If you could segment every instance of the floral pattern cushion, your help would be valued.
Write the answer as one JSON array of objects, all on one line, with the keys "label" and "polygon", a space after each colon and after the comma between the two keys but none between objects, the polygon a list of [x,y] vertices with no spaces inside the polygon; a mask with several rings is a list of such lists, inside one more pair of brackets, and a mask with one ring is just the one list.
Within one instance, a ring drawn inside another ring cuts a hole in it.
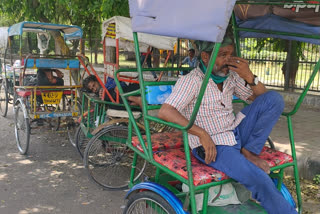
[{"label": "floral pattern cushion", "polygon": [[[154,152],[154,157],[155,161],[165,166],[176,173],[183,177],[183,178],[188,179],[187,172],[186,162],[185,157],[185,153],[183,147],[178,149],[172,149],[165,151]],[[199,161],[191,154],[191,161],[193,177],[195,186],[216,181],[220,181],[228,178],[227,175],[215,169],[204,164]]]},{"label": "floral pattern cushion", "polygon": [[[180,148],[178,149],[172,149],[164,151],[159,151],[154,153],[154,157],[155,161],[168,168],[188,180],[186,163],[184,149]],[[191,161],[193,177],[195,186],[208,183],[215,181],[220,181],[224,180],[228,178],[228,176],[222,172],[206,165],[197,160],[192,154],[191,156]],[[286,163],[292,162],[293,160],[291,156],[287,154],[274,150],[273,150],[268,147],[264,147],[259,157],[267,161],[270,167],[272,167]]]},{"label": "floral pattern cushion", "polygon": [[280,165],[291,162],[293,162],[293,157],[285,153],[275,150],[274,150],[270,148],[265,146],[262,150],[262,151],[259,156],[262,160],[263,159],[268,162],[268,163],[270,167],[274,167]]},{"label": "floral pattern cushion", "polygon": [[[154,151],[161,151],[169,149],[178,148],[179,148],[183,147],[183,143],[182,132],[166,132],[164,133],[159,133],[153,134],[151,135],[152,149]],[[137,136],[133,137],[132,138],[132,145],[136,147],[141,151],[143,152],[143,150],[139,140]],[[143,139],[147,149],[147,144],[146,135],[142,135]]]}]

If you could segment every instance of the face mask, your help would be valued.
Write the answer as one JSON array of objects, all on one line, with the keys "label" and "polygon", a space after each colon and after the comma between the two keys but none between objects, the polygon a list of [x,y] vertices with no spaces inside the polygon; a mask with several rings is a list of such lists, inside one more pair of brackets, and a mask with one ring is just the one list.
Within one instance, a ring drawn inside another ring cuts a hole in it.
[{"label": "face mask", "polygon": [[[224,82],[228,77],[229,76],[229,72],[226,76],[222,71],[218,71],[214,73],[216,73],[216,75],[212,74],[210,74],[210,78],[217,84]],[[202,72],[205,74],[205,73],[207,69],[207,68],[204,64],[202,60],[200,60],[200,64],[199,66]]]}]

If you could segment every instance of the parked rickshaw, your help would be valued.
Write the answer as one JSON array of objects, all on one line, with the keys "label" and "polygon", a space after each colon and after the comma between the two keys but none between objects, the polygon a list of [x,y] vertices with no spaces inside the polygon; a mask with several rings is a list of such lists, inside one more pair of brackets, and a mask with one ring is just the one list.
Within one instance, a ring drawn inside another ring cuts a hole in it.
[{"label": "parked rickshaw", "polygon": [[[122,103],[120,103],[120,96],[112,97],[105,85],[108,77],[115,78],[115,71],[121,67],[126,67],[131,65],[120,63],[119,55],[134,51],[134,47],[130,19],[126,17],[115,16],[102,23],[102,32],[104,60],[104,73],[99,75],[91,64],[83,57],[79,57],[81,63],[87,72],[83,77],[90,75],[95,75],[104,91],[104,96],[107,96],[109,101],[105,101],[93,96],[90,93],[84,92],[82,98],[82,110],[80,124],[75,134],[75,144],[79,153],[83,158],[85,167],[88,173],[90,179],[105,189],[112,190],[123,189],[127,188],[130,176],[130,170],[133,159],[133,153],[125,144],[128,134],[128,127],[129,117]],[[139,43],[140,48],[144,51],[150,46],[160,49],[172,50],[177,39],[152,35],[140,34],[143,38]],[[120,74],[119,80],[128,83],[138,83],[137,74],[129,72]],[[106,50],[110,47],[116,47],[116,63],[109,62],[108,57],[109,52]],[[141,176],[146,165],[145,161],[141,161],[137,167],[137,172],[135,176],[135,181]],[[141,120],[141,112],[140,107],[136,106],[133,114],[137,120]],[[141,132],[144,132],[144,125],[143,122],[137,124]],[[149,75],[145,75],[145,79],[154,79]],[[121,108],[123,109],[115,109],[115,107]],[[162,71],[161,67],[158,71]]]},{"label": "parked rickshaw", "polygon": [[7,89],[6,84],[6,77],[5,70],[11,70],[11,65],[6,63],[4,60],[4,57],[7,46],[8,32],[8,27],[0,27],[0,110],[1,116],[5,117],[7,115],[8,105],[8,101],[9,101]]},{"label": "parked rickshaw", "polygon": [[[29,147],[31,133],[41,127],[46,125],[50,130],[57,131],[62,122],[67,124],[73,122],[72,118],[77,116],[79,112],[77,101],[77,90],[83,86],[73,83],[81,80],[72,81],[71,72],[80,72],[80,64],[76,56],[71,56],[66,52],[67,47],[65,42],[70,43],[76,40],[81,42],[82,34],[82,29],[77,26],[55,24],[24,21],[11,26],[8,30],[8,45],[4,58],[5,62],[10,62],[12,69],[12,75],[8,77],[6,68],[4,71],[5,80],[4,81],[8,99],[13,101],[14,109],[15,131],[15,135],[18,148],[21,154],[27,154]],[[43,78],[46,83],[39,82],[40,69],[45,76]],[[48,83],[49,78],[54,78],[56,83]],[[68,75],[70,79],[63,79],[64,73]],[[59,73],[59,79],[52,72]],[[37,44],[38,49],[34,48]],[[58,53],[58,46],[60,52]],[[50,39],[52,35],[53,39]]]},{"label": "parked rickshaw", "polygon": [[[143,80],[143,73],[147,71],[140,66],[138,32],[215,42],[216,43],[209,62],[208,71],[212,70],[224,35],[230,18],[232,22],[236,45],[236,54],[241,57],[241,48],[239,42],[239,37],[268,37],[282,38],[320,44],[320,26],[307,24],[300,21],[292,21],[298,17],[287,15],[286,18],[280,17],[280,10],[288,9],[294,12],[292,9],[310,8],[315,10],[314,20],[319,22],[319,2],[269,1],[249,1],[245,0],[237,1],[211,1],[203,0],[196,3],[192,1],[140,1],[134,0],[129,3],[132,20],[132,25],[136,56],[137,69],[120,69],[115,72],[116,83],[119,88],[121,97],[129,115],[129,133],[126,145],[134,152],[134,156],[129,186],[131,190],[126,194],[128,201],[123,213],[256,213],[265,213],[264,209],[257,203],[251,200],[238,205],[229,205],[221,207],[215,206],[208,206],[209,189],[234,181],[223,173],[201,163],[190,154],[188,139],[188,129],[193,125],[208,82],[210,77],[210,72],[206,72],[192,115],[186,127],[164,121],[149,114],[150,110],[160,108],[161,105],[150,105],[150,99],[146,93],[146,88],[168,85],[174,85],[175,81],[163,81],[159,82],[147,81]],[[284,175],[284,170],[289,167],[293,168],[297,196],[296,200],[298,213],[302,213],[302,205],[297,162],[292,124],[292,117],[298,110],[314,79],[320,68],[320,60],[319,58],[306,86],[293,109],[282,114],[287,119],[291,151],[290,155],[265,147],[260,155],[262,159],[266,160],[271,168],[271,176],[277,179],[276,186],[280,191]],[[134,178],[136,162],[138,155],[156,167],[155,176],[147,181],[139,183]],[[118,75],[124,72],[138,72],[140,89],[129,93],[124,93],[120,86]],[[131,108],[126,98],[133,95],[139,95],[142,99],[142,111],[145,130],[145,134],[140,130]],[[178,132],[168,133],[150,134],[150,121],[155,122],[177,129]],[[197,211],[196,197],[198,193],[203,193],[202,207]],[[183,192],[176,184],[183,184],[188,186],[189,191]],[[249,7],[261,7],[256,14],[250,14]],[[239,18],[239,14],[233,13],[234,9],[244,12],[245,17]],[[188,20],[196,20],[191,27]],[[213,19],[207,20],[213,15]],[[261,15],[262,10],[266,13]],[[289,25],[293,28],[284,27]],[[294,202],[290,205],[294,206]]]}]

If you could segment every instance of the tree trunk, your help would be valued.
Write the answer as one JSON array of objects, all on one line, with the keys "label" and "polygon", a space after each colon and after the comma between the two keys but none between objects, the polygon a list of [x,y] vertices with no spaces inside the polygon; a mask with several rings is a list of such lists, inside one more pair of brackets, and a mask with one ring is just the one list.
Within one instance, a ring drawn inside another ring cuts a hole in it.
[{"label": "tree trunk", "polygon": [[116,63],[116,48],[114,47],[107,46],[106,49],[106,60],[107,62]]},{"label": "tree trunk", "polygon": [[73,47],[72,45],[71,55],[74,56],[78,53],[77,52],[80,42],[79,40],[75,40],[73,41],[72,42]]},{"label": "tree trunk", "polygon": [[295,80],[299,65],[298,48],[298,43],[295,41],[288,41],[287,44],[287,56],[286,61],[283,66],[282,69],[284,76],[285,80],[285,84],[284,89],[287,90],[291,89],[292,90],[296,87]]},{"label": "tree trunk", "polygon": [[94,60],[95,64],[98,64],[98,52],[99,40],[97,39],[95,39],[94,46]]},{"label": "tree trunk", "polygon": [[159,49],[155,48],[154,47],[152,55],[153,57],[153,68],[159,68],[160,66],[160,53]]},{"label": "tree trunk", "polygon": [[[64,39],[61,35],[60,32],[54,31],[49,31],[51,35],[54,39],[55,43],[55,54],[58,55],[64,56],[68,56],[70,55],[70,51],[68,47],[65,43]],[[43,16],[38,19],[42,22],[50,23],[50,19],[49,21],[46,17]],[[38,1],[34,1],[34,4],[38,3],[36,2]]]}]

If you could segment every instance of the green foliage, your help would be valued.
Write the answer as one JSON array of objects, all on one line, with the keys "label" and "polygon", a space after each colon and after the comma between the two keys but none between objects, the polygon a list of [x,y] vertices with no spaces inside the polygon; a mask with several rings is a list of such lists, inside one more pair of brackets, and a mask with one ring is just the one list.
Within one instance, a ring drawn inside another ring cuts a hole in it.
[{"label": "green foliage", "polygon": [[[288,52],[289,50],[288,45],[289,47],[289,42],[290,41],[281,39],[273,38],[258,38],[257,41],[255,48],[258,51],[256,52],[260,52],[263,50],[268,49],[266,50],[271,50],[275,52]],[[304,51],[305,49],[306,44],[303,42],[296,41],[292,41],[292,46],[294,50],[291,52],[295,53],[295,56],[294,57],[298,59],[304,59],[303,49]]]},{"label": "green foliage", "polygon": [[29,21],[46,22],[77,25],[83,28],[84,38],[89,38],[89,43],[87,44],[91,47],[95,45],[90,38],[100,38],[101,34],[101,25],[103,20],[116,15],[129,16],[129,9],[128,0],[54,0],[56,1],[48,0],[27,0],[23,1],[17,0],[1,0],[0,9],[0,26],[10,26],[15,23],[27,20]]},{"label": "green foliage", "polygon": [[129,15],[129,7],[128,0],[102,0],[101,11],[102,9],[102,14],[103,18],[109,18],[117,15],[121,16],[125,16],[128,17]]},{"label": "green foliage", "polygon": [[320,184],[320,174],[318,174],[316,175],[315,176],[313,179],[313,182],[316,184]]}]

